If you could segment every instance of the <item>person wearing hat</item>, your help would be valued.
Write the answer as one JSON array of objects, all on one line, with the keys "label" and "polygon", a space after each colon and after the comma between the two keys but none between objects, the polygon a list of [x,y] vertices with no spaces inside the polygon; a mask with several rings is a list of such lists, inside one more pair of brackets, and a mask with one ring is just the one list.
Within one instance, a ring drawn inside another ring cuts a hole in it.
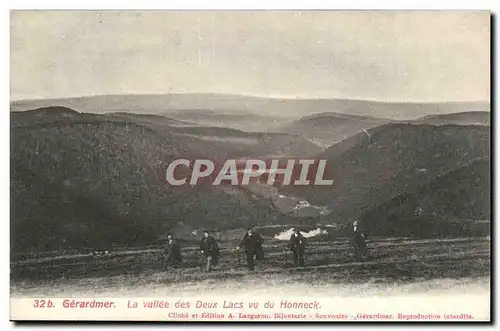
[{"label": "person wearing hat", "polygon": [[240,243],[236,249],[239,250],[242,248],[245,248],[247,259],[247,266],[250,271],[253,271],[255,267],[255,258],[261,261],[263,260],[263,238],[251,228],[249,228],[242,239]]},{"label": "person wearing hat", "polygon": [[202,271],[210,272],[212,270],[212,266],[216,263],[219,253],[219,249],[216,241],[214,237],[209,233],[211,231],[205,230],[201,239],[200,244],[200,252],[203,258],[201,268]]},{"label": "person wearing hat", "polygon": [[294,262],[295,266],[298,266],[303,267],[305,263],[304,261],[304,257],[306,244],[306,240],[304,236],[300,233],[299,229],[295,228],[294,228],[288,244],[288,246],[289,250],[293,252]]},{"label": "person wearing hat", "polygon": [[172,266],[176,267],[180,264],[181,260],[181,252],[179,242],[170,234],[168,234],[167,238],[167,242],[164,248],[163,256],[161,266],[162,270],[166,268],[168,264],[172,264]]},{"label": "person wearing hat", "polygon": [[362,259],[367,253],[366,238],[365,234],[361,231],[358,225],[358,221],[354,221],[352,225],[353,225],[352,232],[352,243],[354,251],[355,259],[358,261]]}]

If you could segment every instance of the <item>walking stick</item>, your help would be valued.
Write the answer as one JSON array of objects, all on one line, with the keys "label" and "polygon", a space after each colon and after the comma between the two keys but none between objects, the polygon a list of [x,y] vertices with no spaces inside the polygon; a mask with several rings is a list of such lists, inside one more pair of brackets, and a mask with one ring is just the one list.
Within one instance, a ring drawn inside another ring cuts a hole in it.
[{"label": "walking stick", "polygon": [[284,250],[285,256],[284,265],[286,266],[288,263],[288,250],[285,246]]},{"label": "walking stick", "polygon": [[202,250],[200,253],[199,263],[200,261],[200,270],[201,272],[205,272],[206,271],[205,264],[206,261],[205,260],[204,252]]}]

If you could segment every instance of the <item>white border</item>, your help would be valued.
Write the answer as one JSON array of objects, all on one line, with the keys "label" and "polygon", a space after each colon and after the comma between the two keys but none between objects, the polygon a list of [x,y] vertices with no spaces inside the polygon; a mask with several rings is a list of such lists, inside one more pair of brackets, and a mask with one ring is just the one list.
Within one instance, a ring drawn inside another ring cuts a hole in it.
[{"label": "white border", "polygon": [[[14,1],[4,0],[1,4],[3,10],[1,11],[2,27],[0,37],[5,49],[1,54],[3,74],[2,87],[2,104],[6,106],[9,104],[9,89],[10,85],[8,72],[10,71],[9,54],[9,9],[70,9],[74,10],[99,9],[133,9],[150,10],[159,9],[166,10],[171,9],[175,10],[185,9],[189,10],[202,9],[229,9],[250,10],[255,9],[277,10],[311,9],[326,10],[489,10],[498,13],[500,6],[498,0],[450,1],[424,0],[414,0],[410,1],[402,0],[356,0],[343,1],[295,0],[282,1],[258,0],[241,0],[237,1],[205,0],[154,1],[150,0],[132,1],[112,1],[98,0],[74,1],[29,1],[25,0]],[[4,236],[2,254],[4,270],[2,274],[3,291],[2,320],[10,330],[16,326],[8,322],[9,316],[8,306],[9,292],[8,282],[9,278],[7,266],[9,262],[9,200],[10,190],[9,151],[10,147],[9,138],[9,119],[8,110],[0,111],[1,117],[0,122],[3,127],[0,131],[3,136],[0,140],[1,159],[0,163],[1,169],[0,197],[3,204],[3,218],[1,224]],[[141,330],[149,330],[151,325],[120,325],[115,327],[126,327]],[[98,330],[108,329],[114,326],[92,326]],[[63,328],[82,328],[82,325],[76,326],[64,325]],[[184,326],[168,325],[168,329],[177,329]],[[291,325],[283,325],[275,328],[289,329]],[[48,328],[54,328],[52,324],[37,327]],[[496,96],[499,89],[496,85],[493,92]],[[500,205],[498,196],[493,205]],[[498,35],[495,33],[495,44],[498,44]],[[342,328],[345,326],[330,325],[335,328]],[[498,153],[495,153],[494,160],[498,161]],[[235,324],[230,328],[239,328]],[[302,329],[308,326],[297,326]],[[497,120],[493,125],[497,128]],[[490,110],[496,114],[496,109]],[[497,230],[493,235],[497,237]],[[497,64],[497,59],[492,60]]]},{"label": "white border", "polygon": [[393,1],[381,0],[377,1],[365,0],[338,1],[310,0],[289,0],[285,1],[253,0],[226,1],[216,0],[208,1],[204,0],[162,1],[149,0],[133,1],[121,1],[91,0],[79,2],[73,1],[45,1],[43,4],[38,1],[19,0],[17,1],[7,1],[3,2],[11,5],[7,8],[26,9],[137,9],[148,9],[152,10],[163,9],[234,9],[242,10],[255,9],[276,9],[291,10],[295,9],[356,10],[412,10],[416,9],[423,10],[437,10],[442,9],[455,10],[476,10],[480,9],[487,10],[494,7],[495,0],[456,1],[416,0],[397,0]]}]

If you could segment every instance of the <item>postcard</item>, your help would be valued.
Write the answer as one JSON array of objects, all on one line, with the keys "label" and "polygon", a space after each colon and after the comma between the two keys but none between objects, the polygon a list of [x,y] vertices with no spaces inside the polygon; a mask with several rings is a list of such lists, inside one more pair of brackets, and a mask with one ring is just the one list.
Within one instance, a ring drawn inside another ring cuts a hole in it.
[{"label": "postcard", "polygon": [[12,321],[308,322],[491,321],[491,228],[490,11],[89,11],[12,10],[11,14],[10,193],[10,317]]}]

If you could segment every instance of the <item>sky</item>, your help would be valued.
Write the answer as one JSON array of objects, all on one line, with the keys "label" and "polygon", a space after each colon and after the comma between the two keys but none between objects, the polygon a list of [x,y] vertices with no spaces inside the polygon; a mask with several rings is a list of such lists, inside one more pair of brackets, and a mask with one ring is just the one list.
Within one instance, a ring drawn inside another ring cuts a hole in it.
[{"label": "sky", "polygon": [[286,98],[342,98],[392,101],[490,101],[490,14],[486,12],[449,11],[437,12],[274,12],[270,11],[250,12],[192,12],[40,11],[12,11],[11,16],[11,100],[36,99],[112,94],[221,93]]}]

